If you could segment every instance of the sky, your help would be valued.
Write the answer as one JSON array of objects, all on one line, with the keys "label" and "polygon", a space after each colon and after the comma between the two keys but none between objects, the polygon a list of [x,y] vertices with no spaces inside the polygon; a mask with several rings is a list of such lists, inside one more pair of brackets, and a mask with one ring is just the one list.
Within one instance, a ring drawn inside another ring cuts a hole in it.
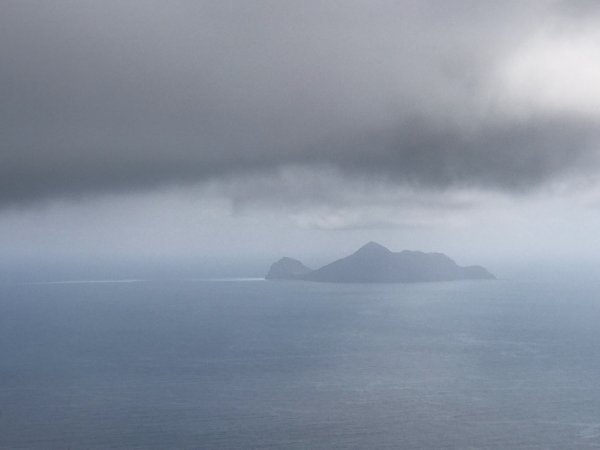
[{"label": "sky", "polygon": [[258,275],[268,262],[287,254],[314,266],[349,253],[373,239],[395,250],[443,251],[462,264],[482,264],[501,272],[516,262],[531,265],[555,260],[569,266],[600,263],[600,187],[597,180],[600,167],[600,6],[592,0],[507,0],[502,2],[474,0],[172,1],[4,0],[0,7],[0,261],[5,269],[35,262],[42,264],[96,262],[128,264],[141,261],[159,266],[174,261],[191,262],[197,272]]}]

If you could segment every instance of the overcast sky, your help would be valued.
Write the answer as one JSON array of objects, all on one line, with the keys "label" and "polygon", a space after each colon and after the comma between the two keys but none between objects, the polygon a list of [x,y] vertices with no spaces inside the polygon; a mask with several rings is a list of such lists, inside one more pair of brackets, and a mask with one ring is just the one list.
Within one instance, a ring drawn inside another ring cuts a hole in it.
[{"label": "overcast sky", "polygon": [[288,254],[316,264],[332,256],[342,256],[367,240],[377,240],[397,251],[404,248],[443,251],[465,264],[527,258],[593,261],[600,252],[600,195],[597,180],[600,167],[600,13],[598,2],[579,0],[229,1],[3,0],[0,7],[0,251],[5,260],[102,259],[141,259],[266,260]]}]

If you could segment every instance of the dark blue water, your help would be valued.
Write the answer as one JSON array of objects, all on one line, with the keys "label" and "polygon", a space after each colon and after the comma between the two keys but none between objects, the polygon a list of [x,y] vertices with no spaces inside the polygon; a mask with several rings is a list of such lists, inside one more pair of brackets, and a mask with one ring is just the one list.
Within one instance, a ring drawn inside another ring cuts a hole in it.
[{"label": "dark blue water", "polygon": [[506,281],[400,285],[346,285],[248,281],[168,282],[14,285],[0,285],[0,448],[83,449],[135,448],[152,449],[181,448],[341,448],[374,449],[506,448],[549,449],[600,448],[600,284],[510,282]]}]

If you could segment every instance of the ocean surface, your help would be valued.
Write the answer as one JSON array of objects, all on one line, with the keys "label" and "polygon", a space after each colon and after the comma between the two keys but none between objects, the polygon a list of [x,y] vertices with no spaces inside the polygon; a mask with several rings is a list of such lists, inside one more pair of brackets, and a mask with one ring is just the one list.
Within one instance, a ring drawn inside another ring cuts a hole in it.
[{"label": "ocean surface", "polygon": [[43,283],[0,285],[0,449],[46,449],[195,449],[575,449],[600,448],[600,283],[507,281],[432,283],[401,285],[350,285],[222,279],[214,280]]}]

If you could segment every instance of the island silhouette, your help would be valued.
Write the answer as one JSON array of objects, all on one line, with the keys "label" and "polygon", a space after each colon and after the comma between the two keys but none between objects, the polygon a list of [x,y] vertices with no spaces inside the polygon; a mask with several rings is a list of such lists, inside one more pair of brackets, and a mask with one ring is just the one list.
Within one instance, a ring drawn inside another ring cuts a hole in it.
[{"label": "island silhouette", "polygon": [[298,280],[322,282],[353,283],[400,283],[446,281],[461,280],[486,280],[495,279],[495,276],[482,266],[460,266],[454,261],[443,253],[428,253],[417,251],[404,250],[400,252],[394,252],[375,242],[369,242],[350,255],[335,261],[315,270],[310,269],[301,262],[293,258],[285,257],[272,264],[265,278],[269,280]]}]

